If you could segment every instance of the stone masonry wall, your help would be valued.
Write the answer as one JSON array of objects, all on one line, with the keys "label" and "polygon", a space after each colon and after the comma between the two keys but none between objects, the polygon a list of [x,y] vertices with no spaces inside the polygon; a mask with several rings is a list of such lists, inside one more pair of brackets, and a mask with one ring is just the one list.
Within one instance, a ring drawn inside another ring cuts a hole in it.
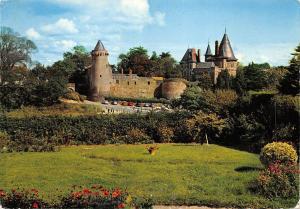
[{"label": "stone masonry wall", "polygon": [[118,75],[113,75],[113,81],[110,88],[110,96],[114,97],[135,98],[155,98],[160,92],[159,88],[162,81],[149,77],[139,77],[133,74],[126,75],[124,74],[116,74]]}]

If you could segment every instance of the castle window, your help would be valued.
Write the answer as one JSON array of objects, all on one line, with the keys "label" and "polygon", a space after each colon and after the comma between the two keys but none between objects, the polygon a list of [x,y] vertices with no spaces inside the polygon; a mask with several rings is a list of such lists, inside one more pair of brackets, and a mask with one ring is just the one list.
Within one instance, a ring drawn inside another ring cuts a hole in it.
[{"label": "castle window", "polygon": [[119,84],[119,80],[116,80],[116,83]]},{"label": "castle window", "polygon": [[129,81],[127,83],[129,86]]},{"label": "castle window", "polygon": [[102,75],[99,76],[102,77]]},{"label": "castle window", "polygon": [[136,81],[134,82],[135,84],[136,86]]},{"label": "castle window", "polygon": [[150,81],[148,81],[148,85],[150,85]]}]

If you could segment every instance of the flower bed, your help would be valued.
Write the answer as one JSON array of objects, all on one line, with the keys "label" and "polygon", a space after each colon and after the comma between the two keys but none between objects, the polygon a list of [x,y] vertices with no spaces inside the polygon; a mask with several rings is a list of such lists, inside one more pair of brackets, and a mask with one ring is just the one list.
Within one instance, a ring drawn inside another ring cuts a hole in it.
[{"label": "flower bed", "polygon": [[[73,188],[68,195],[65,196],[60,199],[59,203],[49,203],[45,201],[39,197],[39,193],[37,189],[23,190],[25,189],[14,189],[8,192],[0,189],[0,206],[7,208],[100,208],[111,209],[134,208],[152,208],[152,206],[143,202],[140,202],[135,204],[131,196],[127,192],[122,190],[118,188],[112,189],[108,189],[103,187],[99,185],[94,185],[90,188],[83,188],[79,186],[73,186]],[[144,205],[148,205],[148,207],[144,207]]]}]

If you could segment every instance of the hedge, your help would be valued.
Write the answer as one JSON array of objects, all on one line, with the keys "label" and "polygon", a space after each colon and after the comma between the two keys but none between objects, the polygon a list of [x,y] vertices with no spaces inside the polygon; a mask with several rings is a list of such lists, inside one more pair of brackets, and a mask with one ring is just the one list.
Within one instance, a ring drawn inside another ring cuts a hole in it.
[{"label": "hedge", "polygon": [[[0,132],[5,132],[9,137],[9,146],[11,151],[22,151],[22,145],[25,146],[24,151],[31,151],[32,147],[29,146],[31,142],[36,145],[37,141],[43,142],[38,148],[34,148],[33,151],[43,151],[42,147],[46,144],[52,145],[87,144],[98,144],[121,143],[149,143],[149,138],[156,142],[161,141],[158,130],[162,125],[166,125],[174,130],[173,142],[189,142],[185,136],[184,131],[180,125],[190,114],[186,112],[178,112],[176,113],[160,113],[158,114],[154,113],[146,115],[110,115],[88,116],[71,117],[65,116],[52,116],[20,118],[10,118],[5,116],[0,118]],[[142,136],[143,139],[137,139],[136,135],[132,137],[131,136],[129,131],[135,128],[141,130]],[[46,150],[52,150],[53,148],[45,149]],[[144,137],[145,135],[150,137]]]}]

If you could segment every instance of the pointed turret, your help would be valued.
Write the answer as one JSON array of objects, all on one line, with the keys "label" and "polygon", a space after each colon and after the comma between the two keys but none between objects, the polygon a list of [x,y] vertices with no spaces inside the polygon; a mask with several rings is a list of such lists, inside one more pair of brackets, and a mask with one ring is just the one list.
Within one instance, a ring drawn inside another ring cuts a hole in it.
[{"label": "pointed turret", "polygon": [[102,40],[98,40],[98,41],[94,49],[94,51],[105,51],[105,48],[102,42],[100,41]]},{"label": "pointed turret", "polygon": [[226,58],[230,60],[237,60],[235,56],[234,55],[229,39],[226,33],[226,31],[222,39],[221,43],[219,47],[219,52],[218,56],[224,58]]},{"label": "pointed turret", "polygon": [[212,56],[211,47],[210,49],[210,44],[208,43],[207,49],[205,55],[206,56]]}]

